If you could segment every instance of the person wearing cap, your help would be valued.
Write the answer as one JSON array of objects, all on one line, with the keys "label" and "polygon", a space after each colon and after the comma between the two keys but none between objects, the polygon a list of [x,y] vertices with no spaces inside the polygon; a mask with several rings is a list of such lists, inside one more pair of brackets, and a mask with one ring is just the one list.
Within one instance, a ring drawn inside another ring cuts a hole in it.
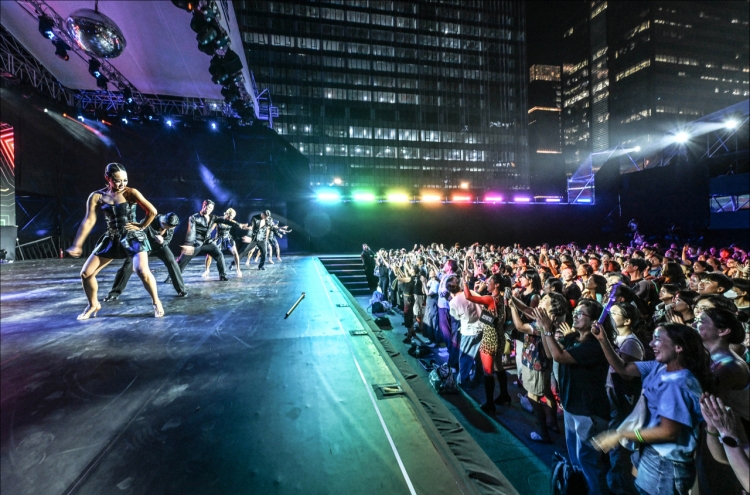
[{"label": "person wearing cap", "polygon": [[[168,213],[157,216],[156,220],[144,229],[151,248],[149,255],[157,257],[163,262],[167,269],[178,297],[188,297],[179,267],[169,247],[175,229],[179,224],[179,217],[174,213]],[[132,258],[127,258],[116,274],[112,288],[104,301],[111,302],[117,299],[124,290],[133,272],[133,265]]]}]

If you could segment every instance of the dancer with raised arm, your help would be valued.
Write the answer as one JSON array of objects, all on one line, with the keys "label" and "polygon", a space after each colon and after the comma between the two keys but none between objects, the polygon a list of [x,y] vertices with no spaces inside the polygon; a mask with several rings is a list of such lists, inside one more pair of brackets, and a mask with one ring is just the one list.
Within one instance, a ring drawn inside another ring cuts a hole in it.
[{"label": "dancer with raised arm", "polygon": [[207,199],[203,202],[201,211],[189,217],[188,226],[185,242],[182,247],[182,252],[177,261],[181,272],[184,272],[185,267],[193,257],[201,253],[206,253],[216,260],[219,274],[219,280],[223,281],[227,281],[225,270],[224,258],[220,248],[215,244],[209,242],[208,234],[215,224],[236,225],[246,229],[247,225],[238,223],[233,220],[219,217],[211,214],[215,205],[212,200]]},{"label": "dancer with raised arm", "polygon": [[243,249],[239,254],[239,259],[243,259],[251,250],[257,246],[260,250],[261,256],[258,270],[265,270],[264,266],[267,255],[267,244],[270,233],[270,223],[271,213],[269,209],[261,213],[260,218],[254,217],[251,222],[252,232],[250,236],[245,236],[242,238],[243,242],[247,243]]},{"label": "dancer with raised arm", "polygon": [[[228,250],[233,256],[233,263],[236,269],[238,279],[242,277],[236,243],[231,233],[232,225],[218,223],[214,225],[216,235],[208,241],[217,245],[220,250]],[[223,218],[229,220],[233,220],[236,216],[236,212],[232,207],[225,211]],[[212,257],[207,254],[205,262],[205,270],[201,276],[208,277]]]},{"label": "dancer with raised arm", "polygon": [[[96,223],[98,209],[103,210],[107,224],[107,231],[101,238],[81,270],[81,278],[88,302],[88,307],[76,319],[83,320],[95,317],[101,306],[97,298],[98,286],[96,275],[114,259],[132,258],[134,271],[138,274],[151,298],[155,317],[164,317],[164,311],[158,296],[156,284],[148,265],[148,253],[151,248],[144,230],[157,215],[156,209],[136,189],[127,187],[128,177],[124,166],[118,163],[109,163],[105,170],[105,178],[108,184],[106,188],[94,192],[88,197],[86,214],[71,247],[66,250],[74,258],[81,257],[83,244]],[[136,205],[141,207],[146,213],[145,220],[136,224]]]}]

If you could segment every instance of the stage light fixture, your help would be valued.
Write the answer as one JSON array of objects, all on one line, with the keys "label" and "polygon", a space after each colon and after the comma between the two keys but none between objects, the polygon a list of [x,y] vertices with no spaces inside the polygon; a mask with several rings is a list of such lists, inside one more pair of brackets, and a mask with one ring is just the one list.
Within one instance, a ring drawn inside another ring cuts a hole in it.
[{"label": "stage light fixture", "polygon": [[39,22],[38,29],[41,35],[46,38],[51,40],[55,40],[55,35],[53,29],[55,27],[55,23],[53,19],[46,15],[41,15],[39,18]]},{"label": "stage light fixture", "polygon": [[641,147],[639,146],[635,146],[632,151],[639,152],[641,151]]},{"label": "stage light fixture", "polygon": [[212,83],[217,84],[224,85],[229,82],[229,79],[234,77],[241,73],[243,67],[240,57],[230,48],[223,57],[218,55],[214,55],[211,60],[209,68],[209,72],[212,76]]},{"label": "stage light fixture", "polygon": [[561,199],[559,198],[549,198],[545,199],[545,202],[550,203],[560,203],[561,201]]},{"label": "stage light fixture", "polygon": [[242,99],[239,90],[236,86],[232,87],[226,87],[222,88],[221,93],[224,98],[225,103],[230,104]]},{"label": "stage light fixture", "polygon": [[471,202],[472,198],[471,196],[467,195],[453,195],[452,197],[452,201],[455,202]]},{"label": "stage light fixture", "polygon": [[392,193],[388,194],[387,198],[389,202],[400,203],[404,203],[409,202],[409,197],[407,194],[403,193]]},{"label": "stage light fixture", "polygon": [[167,120],[166,123],[167,126],[172,127],[173,124],[172,120]]},{"label": "stage light fixture", "polygon": [[338,192],[319,192],[317,195],[318,200],[322,202],[338,202],[342,199]]},{"label": "stage light fixture", "polygon": [[681,131],[674,135],[674,138],[675,142],[680,143],[685,143],[689,140],[690,136],[687,132]]},{"label": "stage light fixture", "polygon": [[469,187],[469,183],[467,182],[461,182],[460,184],[460,188],[464,189],[468,189]]},{"label": "stage light fixture", "polygon": [[81,115],[79,115],[76,117],[79,121],[84,122],[84,117]]},{"label": "stage light fixture", "polygon": [[736,120],[732,119],[727,121],[726,121],[724,125],[726,129],[730,129],[731,130],[737,128],[737,127],[739,124],[740,123]]},{"label": "stage light fixture", "polygon": [[60,39],[52,41],[52,44],[56,47],[55,55],[59,58],[65,61],[69,61],[69,54],[66,52],[72,48]]},{"label": "stage light fixture", "polygon": [[98,60],[92,58],[89,62],[89,67],[88,71],[95,78],[97,83],[97,87],[103,90],[107,90],[107,84],[109,81],[107,77],[100,71],[101,65]]},{"label": "stage light fixture", "polygon": [[341,178],[337,177],[333,179],[333,183],[336,185],[341,185],[343,181],[342,180]]},{"label": "stage light fixture", "polygon": [[514,197],[514,202],[519,202],[526,203],[531,202],[531,198],[527,197],[520,197],[516,196],[518,197]]},{"label": "stage light fixture", "polygon": [[503,197],[499,195],[493,194],[484,197],[484,202],[489,203],[496,203],[503,202]]},{"label": "stage light fixture", "polygon": [[46,108],[44,108],[44,113],[48,113],[48,109]]},{"label": "stage light fixture", "polygon": [[128,120],[126,117],[124,117],[121,119],[124,124],[128,124],[129,121]]},{"label": "stage light fixture", "polygon": [[195,4],[193,2],[184,0],[172,0],[173,5],[174,5],[179,8],[188,12],[192,12],[194,8]]},{"label": "stage light fixture", "polygon": [[435,194],[423,194],[420,198],[421,202],[428,203],[433,203],[442,202],[443,198],[439,195]]},{"label": "stage light fixture", "polygon": [[357,192],[352,195],[355,202],[374,202],[376,198],[374,194],[370,192]]},{"label": "stage light fixture", "polygon": [[211,123],[210,125],[212,130],[216,130],[217,128],[217,127],[216,123]]}]

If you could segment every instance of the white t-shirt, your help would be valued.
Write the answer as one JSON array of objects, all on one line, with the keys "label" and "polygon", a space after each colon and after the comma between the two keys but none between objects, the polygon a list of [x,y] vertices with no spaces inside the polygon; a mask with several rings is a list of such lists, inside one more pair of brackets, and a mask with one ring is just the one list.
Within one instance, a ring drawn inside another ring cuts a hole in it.
[{"label": "white t-shirt", "polygon": [[[617,335],[615,342],[619,355],[621,356],[626,354],[633,357],[637,361],[643,361],[645,350],[636,335],[631,333],[631,334],[624,336]],[[612,374],[615,373],[614,369],[610,366],[606,384],[607,387],[613,387]]]},{"label": "white t-shirt", "polygon": [[482,332],[482,327],[479,318],[481,311],[481,306],[467,300],[462,290],[454,296],[449,302],[450,314],[456,319],[460,321],[460,331],[462,335],[469,336],[475,336]]}]

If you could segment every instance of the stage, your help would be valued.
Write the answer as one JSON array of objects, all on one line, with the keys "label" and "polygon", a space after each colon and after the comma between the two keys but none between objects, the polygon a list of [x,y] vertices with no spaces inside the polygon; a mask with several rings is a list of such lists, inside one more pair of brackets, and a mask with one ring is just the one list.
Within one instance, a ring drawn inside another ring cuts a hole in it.
[{"label": "stage", "polygon": [[[75,320],[86,304],[78,275],[84,260],[62,259],[1,265],[1,400],[0,491],[5,494],[179,494],[304,493],[308,494],[515,493],[514,488],[465,431],[455,431],[451,440],[435,423],[435,418],[452,418],[437,397],[409,385],[375,336],[377,329],[338,282],[311,256],[290,256],[261,272],[252,264],[241,279],[229,271],[229,282],[220,282],[214,265],[209,278],[201,278],[202,263],[195,259],[185,272],[189,298],[177,298],[171,284],[158,284],[166,316],[155,320],[146,291],[135,276],[119,300],[103,304],[97,318],[86,321]],[[99,274],[100,299],[106,295],[116,272],[116,262]],[[166,270],[157,259],[150,262],[158,282],[165,278]],[[303,291],[306,297],[287,320],[283,317]],[[378,385],[399,385],[402,390],[391,396]]]}]

